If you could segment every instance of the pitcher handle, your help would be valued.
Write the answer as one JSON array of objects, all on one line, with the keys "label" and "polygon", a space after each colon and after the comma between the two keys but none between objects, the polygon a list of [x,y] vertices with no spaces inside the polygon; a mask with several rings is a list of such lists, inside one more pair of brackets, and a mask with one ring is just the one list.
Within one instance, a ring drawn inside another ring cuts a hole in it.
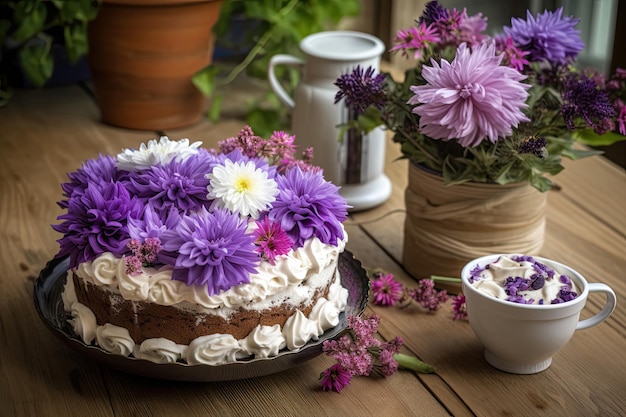
[{"label": "pitcher handle", "polygon": [[602,322],[611,315],[616,306],[616,296],[613,290],[608,285],[600,283],[589,283],[589,293],[600,292],[605,293],[606,297],[606,301],[604,306],[600,312],[593,316],[584,320],[578,322],[576,330],[580,330],[594,326]]},{"label": "pitcher handle", "polygon": [[275,74],[275,67],[278,65],[285,65],[297,67],[303,67],[304,63],[302,59],[290,55],[282,54],[277,54],[270,58],[268,69],[268,79],[271,87],[274,92],[283,103],[291,109],[295,108],[295,103],[293,99],[284,89],[278,80]]}]

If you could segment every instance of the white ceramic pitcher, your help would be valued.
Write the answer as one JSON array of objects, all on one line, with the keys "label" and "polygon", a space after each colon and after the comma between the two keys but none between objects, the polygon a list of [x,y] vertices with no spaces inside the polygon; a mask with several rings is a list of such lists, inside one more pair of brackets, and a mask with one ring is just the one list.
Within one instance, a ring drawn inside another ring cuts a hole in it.
[{"label": "white ceramic pitcher", "polygon": [[[379,127],[357,142],[344,138],[339,141],[339,130],[337,126],[347,121],[348,111],[343,102],[333,104],[338,89],[334,84],[337,78],[359,65],[365,70],[369,67],[379,70],[381,56],[385,49],[384,43],[373,35],[352,31],[328,31],[311,35],[301,40],[300,47],[306,56],[305,60],[285,54],[274,55],[269,62],[268,76],[271,87],[283,103],[292,109],[292,132],[301,148],[314,147],[313,163],[323,168],[326,179],[341,187],[340,192],[354,211],[368,209],[381,204],[388,199],[391,193],[391,183],[384,173],[386,133]],[[287,93],[277,79],[274,68],[279,65],[292,66],[301,69],[302,77],[293,98]]]}]

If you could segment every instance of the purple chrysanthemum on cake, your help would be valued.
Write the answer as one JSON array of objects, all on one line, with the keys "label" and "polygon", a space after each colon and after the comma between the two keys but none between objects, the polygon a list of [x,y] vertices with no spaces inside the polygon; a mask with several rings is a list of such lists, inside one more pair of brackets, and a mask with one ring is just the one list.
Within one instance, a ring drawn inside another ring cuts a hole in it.
[{"label": "purple chrysanthemum on cake", "polygon": [[[110,181],[114,182],[119,180],[127,174],[120,171],[116,168],[115,158],[109,155],[100,155],[95,159],[90,159],[83,163],[80,169],[68,174],[69,182],[61,184],[65,197],[69,198],[76,195],[83,193],[90,183],[103,181],[107,182]],[[63,208],[67,208],[68,200],[59,201],[59,206]]]},{"label": "purple chrysanthemum on cake", "polygon": [[269,213],[270,219],[281,224],[282,228],[294,242],[294,247],[301,247],[304,241],[312,237],[317,237],[323,243],[336,245],[338,240],[343,238],[343,229],[341,224],[347,217],[347,205],[345,201],[338,193],[338,187],[329,182],[325,181],[321,173],[312,171],[303,171],[298,167],[294,167],[283,176],[277,177],[279,192],[273,205],[273,209]]},{"label": "purple chrysanthemum on cake", "polygon": [[158,212],[166,212],[172,207],[176,207],[182,213],[187,213],[199,210],[203,206],[208,204],[206,189],[209,182],[205,175],[217,164],[215,158],[207,152],[203,151],[189,156],[185,161],[176,159],[164,165],[153,166],[148,169],[133,172],[129,174],[129,190],[143,201],[149,204]]},{"label": "purple chrysanthemum on cake", "polygon": [[254,235],[247,232],[248,227],[247,220],[225,210],[217,210],[210,212],[203,206],[198,213],[182,216],[179,224],[173,231],[164,233],[162,237],[162,248],[166,253],[162,257],[166,262],[174,267],[172,279],[185,282],[188,286],[195,285],[206,286],[208,293],[212,295],[228,289],[235,285],[249,282],[249,273],[255,273],[259,260],[254,243]]},{"label": "purple chrysanthemum on cake", "polygon": [[110,252],[117,256],[121,256],[128,251],[127,244],[129,238],[127,221],[129,217],[136,217],[140,215],[142,208],[141,201],[131,196],[122,183],[118,182],[94,182],[87,187],[83,193],[69,199],[67,212],[57,218],[65,221],[58,225],[53,225],[53,229],[65,235],[58,241],[61,247],[57,257],[70,256],[70,268],[76,268],[80,263],[95,259],[99,255],[106,252]]},{"label": "purple chrysanthemum on cake", "polygon": [[535,17],[527,10],[527,19],[511,18],[511,27],[504,27],[504,31],[525,51],[529,52],[529,61],[541,61],[545,60],[553,64],[565,64],[569,61],[575,59],[579,52],[585,47],[580,37],[580,31],[574,28],[580,20],[569,16],[563,17],[563,8],[561,7],[554,12],[545,11]]}]

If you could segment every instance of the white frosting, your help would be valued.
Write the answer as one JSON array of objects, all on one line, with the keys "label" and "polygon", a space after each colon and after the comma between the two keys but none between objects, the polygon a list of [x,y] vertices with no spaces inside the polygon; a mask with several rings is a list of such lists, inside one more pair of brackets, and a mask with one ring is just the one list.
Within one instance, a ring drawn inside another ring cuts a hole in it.
[{"label": "white frosting", "polygon": [[134,356],[141,359],[145,359],[157,363],[173,363],[186,357],[188,346],[179,344],[165,338],[145,339],[140,345],[135,347]]},{"label": "white frosting", "polygon": [[82,279],[96,285],[118,290],[125,299],[133,301],[144,301],[169,306],[186,302],[204,312],[219,314],[226,317],[238,308],[261,310],[270,308],[276,300],[272,298],[273,295],[288,296],[293,305],[298,305],[309,300],[312,294],[309,290],[303,291],[302,283],[306,281],[310,289],[318,288],[328,282],[329,275],[335,273],[338,254],[344,250],[347,239],[340,241],[338,246],[323,244],[317,237],[306,241],[303,247],[277,258],[274,266],[265,261],[259,264],[257,273],[250,275],[250,283],[237,285],[218,294],[209,295],[204,286],[187,286],[184,282],[171,280],[172,272],[171,267],[164,267],[158,270],[146,267],[144,273],[137,275],[127,274],[124,260],[116,257],[110,253],[104,253],[92,261],[83,263],[78,266],[77,273]]},{"label": "white frosting", "polygon": [[282,349],[299,350],[308,342],[339,323],[339,315],[347,306],[348,291],[341,286],[337,266],[338,255],[345,247],[347,238],[336,246],[323,244],[317,239],[310,239],[303,247],[277,258],[275,266],[263,261],[256,274],[251,275],[250,283],[238,285],[211,297],[204,287],[194,286],[188,287],[184,282],[171,280],[172,268],[166,267],[157,270],[148,268],[143,274],[136,276],[126,274],[124,261],[109,253],[105,253],[94,260],[79,265],[76,273],[84,280],[114,293],[120,293],[124,298],[135,302],[144,301],[226,317],[240,308],[262,310],[283,303],[288,299],[294,305],[306,304],[316,292],[327,286],[331,280],[327,298],[319,298],[308,318],[299,310],[282,326],[258,326],[244,338],[238,341],[230,334],[216,334],[198,337],[187,346],[178,344],[166,338],[148,339],[136,346],[127,329],[108,323],[98,327],[93,312],[77,300],[71,270],[62,297],[65,310],[72,315],[71,323],[76,333],[88,344],[94,342],[108,352],[126,356],[130,355],[157,363],[170,363],[185,360],[189,365],[200,364],[217,365],[232,362],[244,357],[266,358],[276,356]]},{"label": "white frosting", "polygon": [[245,338],[240,341],[241,348],[250,355],[254,355],[255,357],[266,358],[276,356],[280,350],[286,347],[286,341],[281,332],[280,325],[277,324],[272,326],[265,326],[259,325]]},{"label": "white frosting", "polygon": [[309,319],[299,310],[287,320],[283,328],[282,333],[286,341],[288,350],[298,350],[307,343],[311,339],[317,340],[318,336],[317,329],[317,323],[314,321]]},{"label": "white frosting", "polygon": [[125,356],[130,355],[136,346],[127,329],[107,323],[102,326],[99,326],[96,330],[96,339],[98,344],[104,349],[109,352]]},{"label": "white frosting", "polygon": [[[487,294],[497,298],[506,300],[509,296],[505,291],[504,286],[508,277],[519,277],[527,279],[531,278],[536,272],[533,267],[533,263],[527,261],[517,262],[506,256],[501,256],[496,262],[489,264],[489,268],[484,269],[480,274],[479,279],[475,279],[472,286]],[[540,304],[540,299],[546,304],[550,304],[551,300],[555,299],[564,285],[559,279],[560,273],[556,272],[553,279],[546,279],[542,288],[535,290],[531,288],[518,292],[527,300],[534,300],[531,304]],[[575,284],[571,282],[571,290],[577,292]]]},{"label": "white frosting", "polygon": [[333,302],[320,297],[309,315],[309,319],[316,323],[317,335],[323,334],[326,329],[336,326],[339,322],[339,311]]},{"label": "white frosting", "polygon": [[227,363],[236,361],[238,354],[243,350],[239,342],[231,334],[211,334],[213,335],[202,336],[195,339],[190,343],[186,357],[188,364],[192,365],[199,364],[217,365],[223,363]]}]

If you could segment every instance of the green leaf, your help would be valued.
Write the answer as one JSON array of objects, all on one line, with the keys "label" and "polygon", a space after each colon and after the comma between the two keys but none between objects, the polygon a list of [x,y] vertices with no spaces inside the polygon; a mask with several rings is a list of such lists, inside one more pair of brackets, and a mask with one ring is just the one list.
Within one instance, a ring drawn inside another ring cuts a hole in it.
[{"label": "green leaf", "polygon": [[207,112],[207,118],[211,121],[215,122],[219,120],[219,117],[221,113],[223,100],[223,95],[219,94],[215,94],[212,98],[212,102]]},{"label": "green leaf", "polygon": [[620,134],[615,132],[609,132],[603,135],[599,135],[591,128],[588,129],[580,130],[573,133],[574,138],[579,142],[587,145],[594,146],[608,146],[620,141],[626,140],[626,136]]},{"label": "green leaf", "polygon": [[219,72],[219,68],[214,65],[210,65],[195,73],[192,77],[192,81],[195,86],[207,97],[211,96],[215,90],[216,86],[216,77]]},{"label": "green leaf", "polygon": [[30,39],[43,30],[47,17],[47,10],[44,2],[21,1],[16,4],[14,11],[14,21],[19,22],[17,28],[11,35],[16,42],[22,43]]},{"label": "green leaf", "polygon": [[70,26],[64,26],[64,32],[65,46],[69,61],[72,63],[76,63],[81,57],[87,54],[88,50],[87,27],[79,25],[74,25]]},{"label": "green leaf", "polygon": [[37,87],[43,87],[52,74],[54,63],[53,58],[50,53],[51,41],[50,38],[46,44],[37,44],[24,46],[19,52],[20,62],[29,80]]},{"label": "green leaf", "polygon": [[91,0],[74,0],[70,1],[66,0],[52,0],[52,2],[58,10],[60,19],[64,22],[70,23],[76,20],[87,23],[88,21],[92,20],[97,16],[98,8],[98,3]]}]

